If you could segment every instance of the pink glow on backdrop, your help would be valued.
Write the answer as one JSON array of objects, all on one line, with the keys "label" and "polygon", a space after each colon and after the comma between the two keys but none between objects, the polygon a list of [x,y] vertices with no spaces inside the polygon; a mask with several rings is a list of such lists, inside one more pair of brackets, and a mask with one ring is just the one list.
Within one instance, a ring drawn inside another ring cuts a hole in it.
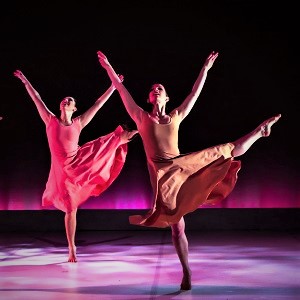
[{"label": "pink glow on backdrop", "polygon": [[[201,206],[204,208],[296,208],[300,207],[300,189],[295,193],[295,187],[292,183],[279,185],[266,182],[261,182],[257,183],[248,181],[244,183],[238,184],[232,193],[223,201],[213,206]],[[86,209],[149,209],[151,206],[151,197],[150,192],[137,187],[134,189],[124,187],[117,190],[107,191],[100,196],[96,197],[92,197],[79,208]],[[11,191],[6,197],[0,196],[0,210],[41,210],[41,196],[42,194],[40,190],[32,190],[29,192]],[[55,209],[51,207],[46,209]]]},{"label": "pink glow on backdrop", "polygon": [[[230,195],[224,200],[213,206],[201,206],[204,208],[300,208],[300,187],[298,174],[285,169],[285,167],[271,169],[267,168],[254,166],[247,166],[247,172],[240,172],[236,186]],[[102,195],[88,199],[80,208],[85,209],[149,209],[152,205],[152,193],[147,173],[135,168],[134,169],[122,174]],[[21,172],[14,173],[12,177],[3,177],[0,183],[0,210],[31,210],[54,209],[53,207],[41,208],[41,199],[44,189],[47,172],[45,172],[43,180],[34,180],[31,175],[36,173],[32,169],[32,174],[25,174]],[[42,176],[37,175],[35,176],[41,178]]]}]

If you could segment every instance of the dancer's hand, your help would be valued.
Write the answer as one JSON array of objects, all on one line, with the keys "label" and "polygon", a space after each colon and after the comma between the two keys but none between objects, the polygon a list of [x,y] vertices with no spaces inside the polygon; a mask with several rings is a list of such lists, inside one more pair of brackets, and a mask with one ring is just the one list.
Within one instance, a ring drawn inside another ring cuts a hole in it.
[{"label": "dancer's hand", "polygon": [[107,58],[103,52],[99,51],[97,51],[98,58],[100,63],[103,68],[105,68],[110,65],[110,64]]},{"label": "dancer's hand", "polygon": [[20,70],[16,70],[14,73],[14,76],[18,78],[24,83],[28,82],[27,78],[25,76]]},{"label": "dancer's hand", "polygon": [[118,76],[121,82],[125,81],[124,80],[124,76],[122,74],[118,74]]},{"label": "dancer's hand", "polygon": [[212,51],[208,57],[207,58],[204,64],[203,68],[206,68],[204,69],[209,70],[213,65],[215,61],[219,54],[218,52]]}]

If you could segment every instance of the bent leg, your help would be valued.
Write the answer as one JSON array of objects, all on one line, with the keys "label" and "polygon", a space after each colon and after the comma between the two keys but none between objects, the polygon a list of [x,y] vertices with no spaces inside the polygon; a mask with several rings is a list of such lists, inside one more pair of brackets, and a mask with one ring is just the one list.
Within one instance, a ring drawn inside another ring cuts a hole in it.
[{"label": "bent leg", "polygon": [[241,156],[242,155],[260,138],[269,136],[271,132],[271,127],[278,121],[281,116],[279,113],[278,115],[277,115],[266,120],[258,126],[258,127],[248,134],[242,137],[234,142],[233,143],[235,147],[233,151],[232,152],[233,157]]},{"label": "bent leg", "polygon": [[191,288],[191,272],[188,261],[188,241],[185,232],[185,223],[183,218],[181,218],[179,222],[176,224],[171,225],[172,233],[172,237],[173,245],[174,245],[178,256],[181,263],[183,272],[183,276],[181,284],[181,290],[190,290]]},{"label": "bent leg", "polygon": [[66,213],[65,216],[65,225],[66,235],[68,243],[69,255],[68,262],[77,262],[76,252],[75,239],[76,228],[77,222],[76,217],[77,213],[77,209],[69,213]]}]

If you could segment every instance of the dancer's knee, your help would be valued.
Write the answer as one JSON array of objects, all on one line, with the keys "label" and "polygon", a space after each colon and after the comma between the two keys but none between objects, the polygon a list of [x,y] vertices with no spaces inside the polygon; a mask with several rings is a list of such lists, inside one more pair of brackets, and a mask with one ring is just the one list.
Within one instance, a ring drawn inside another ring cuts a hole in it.
[{"label": "dancer's knee", "polygon": [[185,234],[185,223],[183,217],[178,223],[174,224],[171,226],[172,232],[172,236],[176,238],[178,238]]}]

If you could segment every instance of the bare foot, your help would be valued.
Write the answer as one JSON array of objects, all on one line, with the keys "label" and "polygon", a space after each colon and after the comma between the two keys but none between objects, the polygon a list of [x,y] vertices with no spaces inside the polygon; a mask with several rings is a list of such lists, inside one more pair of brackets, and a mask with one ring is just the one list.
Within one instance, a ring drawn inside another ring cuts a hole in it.
[{"label": "bare foot", "polygon": [[191,280],[191,275],[189,274],[187,274],[183,276],[182,281],[180,287],[181,290],[190,290],[192,289]]},{"label": "bare foot", "polygon": [[75,263],[77,262],[76,251],[76,247],[70,247],[69,250],[69,255],[68,262],[72,262]]},{"label": "bare foot", "polygon": [[122,144],[130,142],[133,138],[137,136],[138,132],[138,130],[124,130],[121,134],[121,138]]},{"label": "bare foot", "polygon": [[273,124],[274,124],[280,119],[281,115],[282,114],[279,114],[275,116],[270,118],[263,122],[260,126],[261,135],[264,137],[265,137],[269,136],[271,132],[271,128]]}]

